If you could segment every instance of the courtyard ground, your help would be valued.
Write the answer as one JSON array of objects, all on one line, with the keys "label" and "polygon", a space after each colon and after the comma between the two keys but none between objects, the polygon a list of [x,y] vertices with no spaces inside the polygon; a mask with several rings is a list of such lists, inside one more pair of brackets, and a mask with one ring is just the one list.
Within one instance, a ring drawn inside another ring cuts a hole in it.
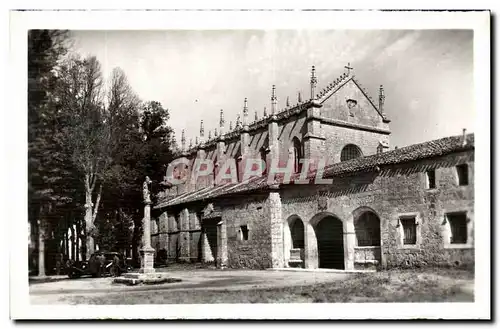
[{"label": "courtyard ground", "polygon": [[32,304],[173,304],[216,303],[297,303],[320,302],[332,303],[339,302],[474,302],[473,288],[474,284],[473,272],[454,269],[413,270],[395,270],[372,273],[351,273],[271,271],[237,270],[221,270],[176,266],[156,270],[170,272],[173,278],[181,278],[182,282],[157,285],[126,286],[112,283],[112,278],[82,278],[74,280],[62,279],[45,282],[30,283],[30,295]]}]

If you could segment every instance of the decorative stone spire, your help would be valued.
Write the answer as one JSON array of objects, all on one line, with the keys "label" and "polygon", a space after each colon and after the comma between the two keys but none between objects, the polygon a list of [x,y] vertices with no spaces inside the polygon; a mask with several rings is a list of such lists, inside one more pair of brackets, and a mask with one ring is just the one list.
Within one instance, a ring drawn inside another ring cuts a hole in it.
[{"label": "decorative stone spire", "polygon": [[243,126],[247,126],[248,124],[248,109],[247,98],[244,99],[243,116]]},{"label": "decorative stone spire", "polygon": [[185,147],[186,145],[184,144],[186,144],[185,131],[186,130],[182,129],[181,142],[182,151],[185,151],[186,148]]},{"label": "decorative stone spire", "polygon": [[258,121],[258,114],[256,110],[255,113],[255,118],[254,116],[255,121]]},{"label": "decorative stone spire", "polygon": [[193,140],[194,139],[190,138],[189,148],[191,149],[193,146]]},{"label": "decorative stone spire", "polygon": [[240,114],[237,115],[236,124],[236,129],[242,128],[241,127]]},{"label": "decorative stone spire", "polygon": [[224,115],[223,110],[222,108],[220,111],[220,118],[219,127],[222,128],[224,127],[225,123]]},{"label": "decorative stone spire", "polygon": [[287,108],[290,107],[289,97],[287,95],[286,102],[286,106]]},{"label": "decorative stone spire", "polygon": [[269,116],[267,115],[267,111],[266,107],[264,107],[263,116],[265,117]]},{"label": "decorative stone spire", "polygon": [[199,144],[199,140],[197,135],[195,138],[195,145],[198,145]]},{"label": "decorative stone spire", "polygon": [[379,94],[379,110],[382,115],[384,112],[384,107],[385,97],[383,85],[380,85]]},{"label": "decorative stone spire", "polygon": [[462,146],[463,146],[467,145],[466,130],[467,129],[463,128],[462,137]]},{"label": "decorative stone spire", "polygon": [[277,105],[276,90],[275,85],[272,85],[271,105],[271,115],[277,114],[276,113],[277,109]]},{"label": "decorative stone spire", "polygon": [[232,131],[233,129],[232,121],[230,121],[229,126],[229,130]]},{"label": "decorative stone spire", "polygon": [[200,143],[202,143],[203,145],[204,141],[204,129],[203,120],[201,120],[200,127]]},{"label": "decorative stone spire", "polygon": [[298,93],[298,103],[302,103],[302,98],[300,90]]},{"label": "decorative stone spire", "polygon": [[317,78],[315,74],[315,67],[314,65],[312,66],[311,75],[310,85],[311,93],[310,98],[313,99],[315,99],[315,91],[317,83]]},{"label": "decorative stone spire", "polygon": [[211,131],[210,129],[208,132],[208,140],[211,140],[212,136]]},{"label": "decorative stone spire", "polygon": [[218,137],[218,130],[216,127],[214,130],[214,137]]}]

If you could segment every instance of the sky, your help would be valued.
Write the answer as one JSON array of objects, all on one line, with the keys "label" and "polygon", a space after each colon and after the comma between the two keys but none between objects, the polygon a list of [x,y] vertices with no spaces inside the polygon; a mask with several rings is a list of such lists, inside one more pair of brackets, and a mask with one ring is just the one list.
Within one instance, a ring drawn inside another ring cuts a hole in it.
[{"label": "sky", "polygon": [[310,66],[315,65],[318,79],[317,89],[321,90],[345,71],[344,66],[350,64],[357,79],[373,98],[377,99],[379,84],[384,86],[386,98],[385,111],[391,121],[391,149],[442,137],[461,134],[463,128],[473,133],[475,121],[473,78],[473,32],[469,30],[216,30],[100,31],[89,30],[85,31],[72,31],[75,51],[83,55],[95,55],[101,63],[105,77],[109,77],[113,67],[123,68],[132,87],[141,99],[159,101],[170,113],[170,123],[180,143],[181,130],[185,128],[187,141],[199,135],[200,120],[204,119],[205,135],[218,126],[220,109],[224,110],[227,131],[230,120],[234,125],[238,113],[242,113],[244,98],[248,98],[249,118],[253,120],[255,110],[261,118],[265,105],[269,113],[271,88],[275,83],[279,107],[284,107],[287,96],[294,105],[299,91],[305,99],[309,94]]}]

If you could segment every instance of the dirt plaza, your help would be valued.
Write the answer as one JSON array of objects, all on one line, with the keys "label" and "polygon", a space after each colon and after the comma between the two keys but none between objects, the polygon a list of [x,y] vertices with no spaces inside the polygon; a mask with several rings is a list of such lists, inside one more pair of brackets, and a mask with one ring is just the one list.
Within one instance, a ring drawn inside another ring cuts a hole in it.
[{"label": "dirt plaza", "polygon": [[[30,287],[31,304],[143,304],[162,303],[166,304],[179,303],[259,303],[336,302],[422,302],[443,301],[469,302],[474,300],[473,292],[474,282],[472,271],[445,269],[418,271],[389,271],[373,273],[346,273],[316,270],[312,271],[301,270],[293,271],[220,270],[195,268],[190,269],[180,268],[168,268],[172,278],[181,278],[181,282],[152,285],[127,286],[113,283],[112,277],[96,278],[82,278],[74,280],[59,277],[47,282],[31,282]],[[166,272],[167,268],[161,268],[156,270]]]}]

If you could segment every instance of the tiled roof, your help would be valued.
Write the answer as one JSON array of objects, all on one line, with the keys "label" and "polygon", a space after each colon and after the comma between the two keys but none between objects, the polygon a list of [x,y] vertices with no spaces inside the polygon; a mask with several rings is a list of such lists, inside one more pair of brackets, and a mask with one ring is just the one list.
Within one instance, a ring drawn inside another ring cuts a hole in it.
[{"label": "tiled roof", "polygon": [[[466,142],[464,145],[462,135],[443,138],[409,146],[382,153],[333,164],[325,167],[323,178],[328,178],[353,173],[371,170],[377,167],[435,157],[457,152],[474,149],[474,134],[468,134],[466,137]],[[229,183],[207,188],[192,192],[185,193],[173,198],[160,200],[154,208],[156,209],[196,201],[212,199],[220,196],[267,189],[269,185],[267,183],[267,177],[254,177],[247,181],[238,183]],[[313,171],[308,177],[313,179],[315,174]]]}]

